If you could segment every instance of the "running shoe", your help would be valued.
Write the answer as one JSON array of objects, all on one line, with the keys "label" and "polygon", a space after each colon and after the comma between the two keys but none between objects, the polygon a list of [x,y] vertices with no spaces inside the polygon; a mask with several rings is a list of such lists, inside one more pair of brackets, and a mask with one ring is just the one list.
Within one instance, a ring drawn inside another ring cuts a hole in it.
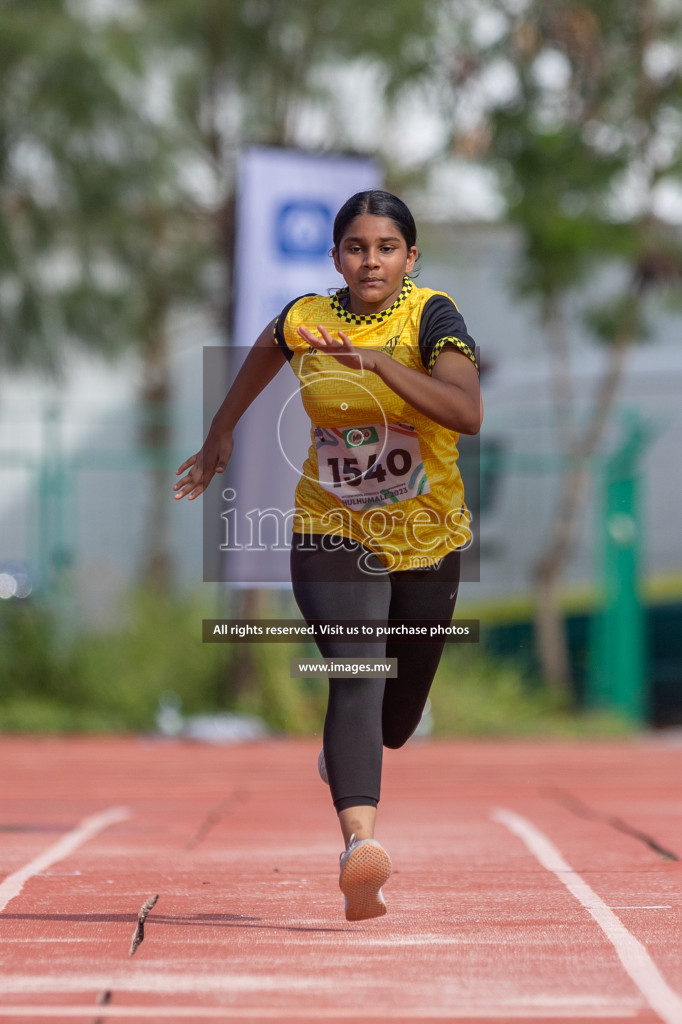
[{"label": "running shoe", "polygon": [[324,752],[324,748],[322,748],[318,756],[318,771],[320,776],[322,780],[325,784],[329,785],[329,781],[327,773]]},{"label": "running shoe", "polygon": [[350,838],[347,848],[340,856],[340,874],[339,885],[345,897],[345,916],[348,921],[357,921],[381,916],[386,913],[386,907],[381,888],[389,878],[392,868],[389,855],[375,839],[365,839],[357,840],[354,833]]}]

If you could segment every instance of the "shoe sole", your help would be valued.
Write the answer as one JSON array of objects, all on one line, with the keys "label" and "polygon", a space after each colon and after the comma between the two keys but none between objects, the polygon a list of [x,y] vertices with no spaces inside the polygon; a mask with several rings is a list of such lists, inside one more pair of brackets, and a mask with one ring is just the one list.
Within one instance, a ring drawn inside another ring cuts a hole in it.
[{"label": "shoe sole", "polygon": [[386,914],[386,908],[381,889],[390,876],[392,869],[391,861],[386,851],[377,843],[366,842],[360,846],[350,854],[341,871],[339,885],[346,899],[345,915],[347,920],[356,921],[378,917]]}]

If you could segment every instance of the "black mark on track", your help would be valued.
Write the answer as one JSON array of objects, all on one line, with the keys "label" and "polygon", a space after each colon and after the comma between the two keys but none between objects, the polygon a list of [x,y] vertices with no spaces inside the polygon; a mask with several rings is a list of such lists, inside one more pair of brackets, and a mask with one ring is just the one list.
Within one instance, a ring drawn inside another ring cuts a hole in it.
[{"label": "black mark on track", "polygon": [[0,826],[0,833],[62,833],[74,827],[73,824],[64,824],[54,823],[46,824],[40,823],[36,824],[30,823],[2,823]]},{"label": "black mark on track", "polygon": [[594,810],[566,791],[558,789],[547,789],[545,794],[574,814],[587,820],[600,821],[625,834],[642,842],[664,860],[677,862],[681,859],[677,854],[664,847],[651,836],[632,826],[618,817],[602,813]]},{"label": "black mark on track", "polygon": [[249,798],[248,792],[241,790],[235,790],[234,792],[214,808],[201,823],[192,839],[186,844],[185,849],[189,851],[195,849],[206,837],[211,830],[216,826],[223,816],[231,812],[240,804],[246,802]]},{"label": "black mark on track", "polygon": [[[106,1006],[110,1004],[112,996],[112,992],[108,990],[100,993],[97,997],[96,1002],[98,1006]],[[93,1023],[94,1024],[104,1024],[104,1017],[97,1017]]]},{"label": "black mark on track", "polygon": [[159,898],[158,893],[147,899],[143,904],[138,914],[138,921],[132,938],[129,956],[133,956],[144,939],[144,928],[147,917]]}]

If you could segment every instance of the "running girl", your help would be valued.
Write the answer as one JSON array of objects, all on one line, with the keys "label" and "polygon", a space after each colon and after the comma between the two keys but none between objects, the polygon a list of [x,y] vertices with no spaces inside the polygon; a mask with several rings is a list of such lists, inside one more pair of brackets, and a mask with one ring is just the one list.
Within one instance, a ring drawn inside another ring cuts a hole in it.
[{"label": "running girl", "polygon": [[[303,404],[311,420],[311,445],[296,492],[296,515],[291,551],[293,593],[306,622],[334,622],[344,618],[396,624],[411,620],[451,621],[459,583],[461,549],[471,536],[457,460],[457,434],[476,434],[481,426],[482,408],[474,343],[454,302],[446,294],[415,286],[409,277],[418,256],[414,218],[403,202],[388,192],[374,190],[353,195],[342,207],[334,221],[332,258],[346,285],[332,296],[309,295],[294,299],[257,339],[212,423],[203,448],[179,467],[174,497],[196,499],[230,460],[233,429],[245,410],[287,361],[300,381]],[[444,646],[444,639],[358,643],[331,635],[317,642],[323,658],[398,658],[398,678],[331,678],[319,772],[329,784],[344,839],[340,876],[348,921],[379,916],[387,912],[381,889],[391,873],[390,857],[374,837],[384,747],[399,748],[409,739],[419,723]]]}]

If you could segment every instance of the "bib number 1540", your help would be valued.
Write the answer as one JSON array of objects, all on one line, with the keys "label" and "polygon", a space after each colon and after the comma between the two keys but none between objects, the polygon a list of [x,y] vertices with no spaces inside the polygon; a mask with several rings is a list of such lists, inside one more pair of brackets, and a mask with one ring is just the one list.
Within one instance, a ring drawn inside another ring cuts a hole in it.
[{"label": "bib number 1540", "polygon": [[385,457],[386,468],[378,461],[376,453],[370,453],[364,471],[361,467],[358,459],[354,457],[346,457],[342,459],[335,457],[326,459],[330,469],[334,487],[341,487],[345,484],[359,486],[363,479],[374,480],[381,484],[385,482],[389,473],[392,478],[405,476],[409,473],[412,466],[412,459],[409,451],[403,448],[396,448],[388,451]]}]

